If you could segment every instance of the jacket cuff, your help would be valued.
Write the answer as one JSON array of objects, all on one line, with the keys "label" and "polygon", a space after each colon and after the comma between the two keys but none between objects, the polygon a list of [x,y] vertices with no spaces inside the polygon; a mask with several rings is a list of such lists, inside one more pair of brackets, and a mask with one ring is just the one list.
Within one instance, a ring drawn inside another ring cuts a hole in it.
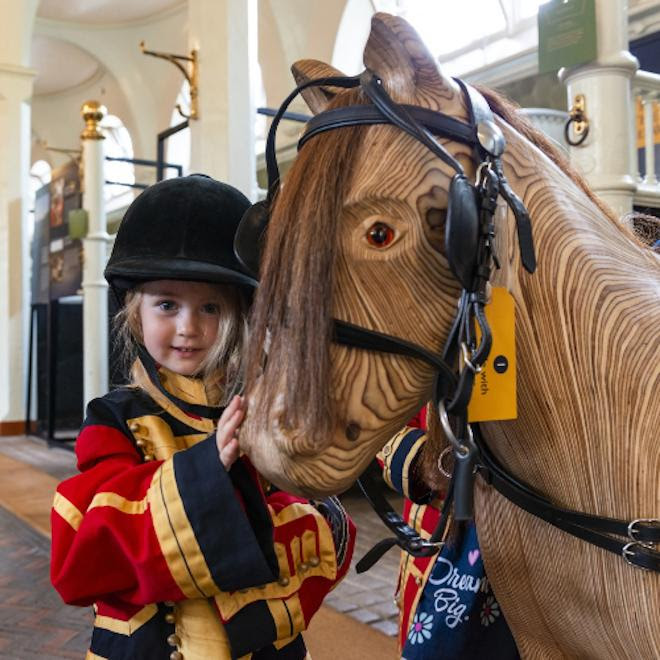
[{"label": "jacket cuff", "polygon": [[308,623],[305,618],[300,601],[296,594],[288,599],[274,599],[257,601],[240,610],[232,619],[224,623],[225,629],[230,643],[232,658],[239,658],[251,652],[270,646],[278,640],[294,638],[296,634],[305,629]]},{"label": "jacket cuff", "polygon": [[387,443],[381,451],[379,456],[383,466],[383,476],[388,485],[405,497],[417,503],[428,503],[431,494],[427,487],[418,480],[416,474],[416,464],[421,450],[427,439],[426,431],[421,429],[406,427]]},{"label": "jacket cuff", "polygon": [[[221,590],[230,591],[270,582],[277,578],[278,565],[272,544],[272,524],[258,485],[242,472],[242,462],[236,462],[234,469],[243,477],[233,481],[220,461],[214,434],[187,450],[176,453],[172,458],[164,462],[154,476],[149,492],[149,497],[156,533],[163,553],[174,578],[187,598],[209,597]],[[255,533],[251,524],[259,520],[259,537]]]}]

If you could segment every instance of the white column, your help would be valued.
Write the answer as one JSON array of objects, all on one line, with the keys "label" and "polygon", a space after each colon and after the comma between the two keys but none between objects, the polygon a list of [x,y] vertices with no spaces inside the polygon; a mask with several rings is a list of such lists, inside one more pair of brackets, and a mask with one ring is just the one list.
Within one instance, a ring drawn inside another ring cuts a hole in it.
[{"label": "white column", "polygon": [[655,185],[658,183],[655,172],[654,124],[654,108],[656,101],[656,94],[650,93],[642,100],[644,112],[645,156],[645,174],[644,183],[651,185]]},{"label": "white column", "polygon": [[84,255],[82,287],[83,291],[83,387],[85,404],[93,398],[106,394],[108,390],[108,285],[103,275],[107,257],[108,234],[104,202],[104,137],[98,124],[107,112],[105,107],[94,101],[89,101],[82,105],[81,113],[86,123],[86,127],[81,134],[83,171],[83,207],[88,213],[88,231],[83,243]]},{"label": "white column", "polygon": [[35,71],[19,65],[0,64],[0,420],[1,432],[21,433],[25,412],[28,318],[29,301],[24,293],[28,291],[28,251],[26,229],[28,222],[28,175],[30,167],[30,99]]},{"label": "white column", "polygon": [[570,147],[570,158],[597,194],[608,203],[619,216],[631,211],[636,184],[636,165],[633,161],[631,145],[635,138],[635,110],[632,97],[632,79],[639,65],[637,59],[628,52],[628,0],[595,0],[598,57],[596,61],[580,67],[560,70],[560,79],[567,87],[569,108],[577,94],[584,94],[586,102],[586,113],[589,120],[589,135],[580,147]]},{"label": "white column", "polygon": [[235,186],[253,200],[256,195],[256,167],[254,126],[256,109],[253,91],[253,84],[257,65],[257,0],[189,0],[188,5],[190,47],[199,50],[199,120],[190,120],[191,138],[191,172],[203,172]]}]

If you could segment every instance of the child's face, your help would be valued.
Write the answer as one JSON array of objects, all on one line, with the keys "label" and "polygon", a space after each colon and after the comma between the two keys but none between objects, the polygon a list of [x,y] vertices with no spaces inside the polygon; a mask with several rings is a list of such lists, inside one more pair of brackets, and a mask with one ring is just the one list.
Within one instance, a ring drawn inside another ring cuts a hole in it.
[{"label": "child's face", "polygon": [[143,284],[139,311],[144,345],[153,359],[166,368],[178,374],[188,376],[195,373],[215,342],[218,331],[222,300],[221,293],[218,287],[208,283],[171,280],[159,280]]}]

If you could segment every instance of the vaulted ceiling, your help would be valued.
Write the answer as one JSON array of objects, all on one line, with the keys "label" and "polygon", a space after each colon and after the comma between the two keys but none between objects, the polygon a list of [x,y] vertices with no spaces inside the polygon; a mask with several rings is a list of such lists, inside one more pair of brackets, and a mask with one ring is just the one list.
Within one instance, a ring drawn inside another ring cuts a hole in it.
[{"label": "vaulted ceiling", "polygon": [[[105,27],[125,26],[151,20],[160,14],[185,4],[185,0],[90,0],[41,0],[37,13],[39,21],[86,26],[90,29]],[[92,54],[72,44],[49,36],[40,35],[37,29],[33,38],[31,54],[31,66],[38,72],[34,84],[35,95],[56,93],[70,89],[90,81],[102,71],[103,66]]]}]

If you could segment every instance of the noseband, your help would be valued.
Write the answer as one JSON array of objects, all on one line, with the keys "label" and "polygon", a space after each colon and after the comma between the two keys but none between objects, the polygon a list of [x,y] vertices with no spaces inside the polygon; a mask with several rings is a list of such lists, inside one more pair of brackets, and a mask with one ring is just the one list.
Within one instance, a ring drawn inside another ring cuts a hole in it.
[{"label": "noseband", "polygon": [[[455,520],[472,519],[474,475],[477,471],[502,494],[518,506],[569,533],[622,556],[629,564],[660,572],[660,555],[652,546],[660,542],[660,520],[622,521],[561,509],[516,478],[498,463],[483,441],[479,429],[468,424],[467,411],[476,373],[480,371],[490,352],[492,337],[484,311],[491,271],[496,259],[492,251],[495,233],[494,214],[498,198],[502,197],[514,213],[523,268],[533,274],[536,264],[530,219],[524,204],[511,189],[503,173],[501,158],[506,142],[483,95],[458,79],[468,110],[468,123],[429,109],[393,102],[376,74],[368,70],[356,77],[332,77],[304,82],[287,97],[272,121],[265,150],[268,175],[268,197],[247,211],[236,235],[235,250],[238,257],[255,276],[258,270],[261,245],[280,178],[275,151],[275,134],[280,121],[293,98],[309,87],[322,86],[360,88],[371,104],[348,106],[321,112],[309,121],[298,148],[322,132],[346,127],[380,124],[393,124],[426,147],[455,172],[450,184],[445,233],[445,251],[451,269],[462,288],[457,313],[441,354],[403,339],[334,319],[334,341],[354,348],[407,356],[425,361],[435,369],[433,401],[454,454],[453,474],[437,527],[428,540],[422,539],[389,505],[374,476],[373,466],[358,482],[376,512],[395,536],[377,543],[357,565],[358,572],[369,569],[394,543],[415,556],[431,556],[442,547],[452,501]],[[435,134],[472,147],[477,170],[476,182],[470,183],[461,164],[435,139]]]}]

